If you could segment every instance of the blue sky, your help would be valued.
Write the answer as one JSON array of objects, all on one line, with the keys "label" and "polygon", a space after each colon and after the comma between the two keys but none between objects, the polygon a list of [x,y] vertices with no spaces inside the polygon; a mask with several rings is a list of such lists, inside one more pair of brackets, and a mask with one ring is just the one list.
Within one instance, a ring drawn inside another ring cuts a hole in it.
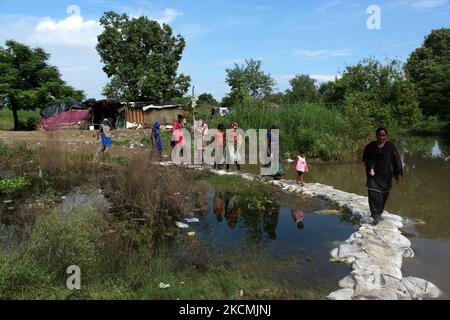
[{"label": "blue sky", "polygon": [[[187,45],[178,71],[191,75],[197,93],[209,92],[219,99],[230,91],[225,81],[225,69],[250,58],[262,60],[264,71],[271,74],[277,81],[277,91],[285,91],[289,86],[288,81],[296,74],[309,74],[320,82],[332,79],[348,65],[370,56],[382,59],[395,58],[405,61],[411,52],[422,44],[424,37],[434,29],[450,26],[450,0],[392,0],[388,1],[320,0],[313,1],[289,0],[190,0],[153,1],[133,0],[124,1],[106,0],[43,0],[39,1],[19,0],[0,0],[0,41],[2,45],[6,39],[15,39],[33,46],[39,46],[52,54],[51,63],[59,67],[64,79],[70,84],[85,91],[89,97],[101,98],[101,90],[107,80],[95,49],[96,37],[102,30],[97,21],[105,11],[111,10],[136,16],[145,15],[161,22],[169,23],[176,32],[186,37]],[[371,5],[377,5],[381,10],[381,30],[368,30],[367,23],[369,16],[366,9]]]}]

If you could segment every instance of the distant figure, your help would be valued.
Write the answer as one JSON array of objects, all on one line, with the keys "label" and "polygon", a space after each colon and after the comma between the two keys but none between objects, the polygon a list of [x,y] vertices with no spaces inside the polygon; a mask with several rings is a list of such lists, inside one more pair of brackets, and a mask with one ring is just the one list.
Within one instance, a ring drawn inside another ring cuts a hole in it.
[{"label": "distant figure", "polygon": [[[184,129],[185,120],[183,115],[178,115],[178,120],[173,123],[172,128],[172,132],[171,141],[170,145],[171,145],[170,159],[172,162],[172,153],[173,149],[177,146],[181,146],[185,143],[184,139],[184,135],[182,131],[183,127]],[[181,150],[181,156],[183,156],[183,150]]]},{"label": "distant figure", "polygon": [[309,171],[309,166],[306,159],[306,150],[302,149],[297,157],[293,159],[295,164],[296,169],[298,176],[296,180],[297,184],[302,186],[300,187],[304,187],[304,177],[303,179],[304,173],[310,172]]},{"label": "distant figure", "polygon": [[293,216],[295,223],[296,224],[298,229],[302,230],[305,227],[303,222],[304,218],[304,213],[302,210],[298,209],[298,210],[293,211]]},{"label": "distant figure", "polygon": [[162,155],[163,151],[162,142],[160,132],[160,123],[157,121],[155,121],[153,126],[151,139],[154,152],[158,155],[160,161],[162,161],[163,157]]},{"label": "distant figure", "polygon": [[227,144],[226,147],[226,159],[227,163],[226,167],[227,171],[229,171],[231,163],[235,163],[239,172],[241,169],[240,165],[241,157],[239,150],[243,142],[242,136],[237,132],[238,128],[238,123],[234,122],[230,124],[230,125],[226,135]]},{"label": "distant figure", "polygon": [[96,162],[97,160],[98,162],[99,156],[101,153],[104,155],[108,153],[108,151],[112,146],[112,136],[111,134],[112,130],[112,126],[109,120],[105,118],[100,126],[100,128],[97,134],[97,139],[98,141],[101,136],[102,143],[100,144],[96,154],[94,158]]},{"label": "distant figure", "polygon": [[206,141],[206,137],[208,134],[209,129],[207,124],[203,120],[199,120],[199,121],[196,128],[196,133],[198,138],[196,148],[196,157],[197,161],[195,162],[203,164],[203,153],[207,146]]},{"label": "distant figure", "polygon": [[377,141],[372,142],[364,149],[363,160],[365,164],[367,177],[367,182],[366,186],[368,190],[369,198],[369,204],[372,217],[374,220],[374,225],[376,225],[381,221],[384,210],[392,188],[392,180],[394,177],[398,185],[401,175],[403,178],[403,165],[399,154],[394,144],[388,141],[388,131],[384,128],[379,128],[376,132]]},{"label": "distant figure", "polygon": [[215,136],[215,140],[214,145],[215,143],[215,154],[214,165],[214,169],[221,170],[221,167],[224,161],[224,156],[223,152],[225,133],[225,128],[223,124],[219,124]]}]

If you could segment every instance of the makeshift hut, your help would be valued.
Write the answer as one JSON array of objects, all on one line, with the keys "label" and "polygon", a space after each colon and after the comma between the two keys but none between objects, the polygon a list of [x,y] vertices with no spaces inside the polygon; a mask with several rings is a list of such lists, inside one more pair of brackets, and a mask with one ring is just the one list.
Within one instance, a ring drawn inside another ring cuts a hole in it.
[{"label": "makeshift hut", "polygon": [[41,118],[40,123],[41,127],[47,131],[57,130],[61,125],[73,125],[78,124],[84,121],[91,119],[92,113],[92,109],[80,103],[73,99],[68,99],[61,103],[49,106],[41,111]]},{"label": "makeshift hut", "polygon": [[96,128],[100,125],[105,118],[109,119],[111,123],[115,129],[120,128],[125,128],[126,122],[126,116],[125,114],[126,104],[122,102],[107,99],[101,100],[90,99],[84,102],[83,105],[92,109],[93,111],[93,124]]},{"label": "makeshift hut", "polygon": [[160,104],[156,103],[135,102],[127,105],[126,111],[126,115],[127,127],[130,126],[142,125],[143,126],[148,125],[152,125],[156,121],[160,122],[163,125],[173,124],[172,123],[177,120],[179,114],[183,114],[186,108],[186,106],[178,104],[164,103]]}]

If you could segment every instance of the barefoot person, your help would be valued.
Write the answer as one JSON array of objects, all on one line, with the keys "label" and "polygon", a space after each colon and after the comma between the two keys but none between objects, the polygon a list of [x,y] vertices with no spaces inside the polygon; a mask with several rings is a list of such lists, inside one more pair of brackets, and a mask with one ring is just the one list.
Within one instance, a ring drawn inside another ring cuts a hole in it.
[{"label": "barefoot person", "polygon": [[363,159],[366,168],[367,180],[367,186],[369,197],[369,204],[372,217],[376,226],[381,220],[384,209],[392,188],[392,180],[394,177],[398,184],[401,175],[403,178],[403,168],[400,156],[394,144],[388,141],[388,131],[384,128],[379,128],[376,133],[377,140],[367,145],[364,152]]},{"label": "barefoot person", "polygon": [[309,172],[309,166],[306,159],[306,150],[302,149],[299,154],[294,160],[295,165],[298,176],[296,180],[297,184],[303,187],[305,186],[304,181],[304,177],[303,177],[305,173]]}]

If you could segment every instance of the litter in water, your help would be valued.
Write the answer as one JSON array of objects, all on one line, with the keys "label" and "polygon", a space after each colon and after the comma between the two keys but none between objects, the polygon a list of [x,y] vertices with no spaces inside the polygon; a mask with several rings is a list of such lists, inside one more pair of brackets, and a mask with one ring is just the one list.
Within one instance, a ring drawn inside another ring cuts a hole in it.
[{"label": "litter in water", "polygon": [[175,222],[176,226],[181,229],[185,229],[189,228],[189,225],[185,224],[181,222]]}]

